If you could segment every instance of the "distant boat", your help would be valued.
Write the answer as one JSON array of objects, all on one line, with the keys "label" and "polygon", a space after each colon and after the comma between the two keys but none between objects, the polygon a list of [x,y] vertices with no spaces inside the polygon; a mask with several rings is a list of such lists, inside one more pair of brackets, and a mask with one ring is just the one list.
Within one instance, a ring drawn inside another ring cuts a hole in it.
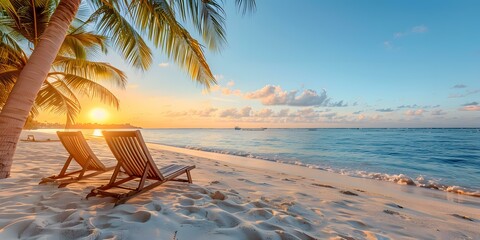
[{"label": "distant boat", "polygon": [[241,128],[237,126],[233,129],[237,130],[250,131],[263,131],[267,129],[268,128]]},{"label": "distant boat", "polygon": [[240,130],[247,131],[263,131],[267,129],[268,128],[243,128]]}]

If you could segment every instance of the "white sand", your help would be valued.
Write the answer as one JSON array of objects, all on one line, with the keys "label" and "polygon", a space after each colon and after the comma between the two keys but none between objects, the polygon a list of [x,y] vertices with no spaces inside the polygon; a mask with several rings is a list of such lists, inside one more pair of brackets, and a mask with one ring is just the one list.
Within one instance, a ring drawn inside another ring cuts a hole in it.
[{"label": "white sand", "polygon": [[[147,144],[158,165],[174,163],[185,164],[194,164],[198,167],[192,171],[194,184],[174,182],[168,183],[114,208],[111,198],[92,197],[88,200],[83,199],[92,188],[107,183],[112,171],[59,189],[54,185],[37,185],[41,178],[59,172],[68,155],[59,142],[44,142],[40,143],[20,142],[16,153],[11,178],[0,180],[0,239],[203,239],[430,239],[480,239],[480,198],[366,179],[355,178],[303,167],[219,154]],[[103,139],[92,139],[88,141],[93,150],[108,167],[116,163]],[[211,199],[216,190],[227,196],[226,200]],[[34,132],[37,139],[55,138],[51,135]]]}]

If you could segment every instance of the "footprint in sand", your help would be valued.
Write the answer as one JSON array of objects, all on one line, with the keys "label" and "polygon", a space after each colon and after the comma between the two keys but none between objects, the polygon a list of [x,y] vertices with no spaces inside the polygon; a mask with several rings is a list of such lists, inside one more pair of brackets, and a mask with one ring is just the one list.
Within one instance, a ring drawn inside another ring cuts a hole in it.
[{"label": "footprint in sand", "polygon": [[268,186],[271,186],[271,184],[265,183],[258,183],[247,179],[241,178],[240,178],[236,180],[241,181],[242,181],[246,183],[253,184]]},{"label": "footprint in sand", "polygon": [[223,211],[210,211],[208,215],[207,214],[207,219],[214,222],[220,228],[232,228],[236,227],[242,222],[240,219],[233,215],[227,212]]},{"label": "footprint in sand", "polygon": [[358,194],[350,191],[345,190],[341,190],[340,193],[347,195],[354,196],[358,196]]},{"label": "footprint in sand", "polygon": [[54,216],[53,219],[56,222],[63,222],[69,218],[76,213],[76,210],[66,210]]},{"label": "footprint in sand", "polygon": [[453,216],[457,218],[458,218],[474,222],[475,221],[474,219],[463,215],[455,214],[450,214]]},{"label": "footprint in sand", "polygon": [[403,209],[404,207],[400,205],[393,203],[389,203],[385,204],[385,205],[395,208]]},{"label": "footprint in sand", "polygon": [[[304,232],[302,232],[298,230],[294,229],[292,234],[290,235],[293,235],[300,239],[305,240],[318,240],[318,238],[313,237],[308,234]],[[291,238],[283,238],[286,239],[293,239]]]},{"label": "footprint in sand", "polygon": [[262,237],[260,233],[253,225],[248,224],[243,224],[239,226],[238,227],[238,231],[242,233],[243,233],[246,238],[244,239],[262,239]]},{"label": "footprint in sand", "polygon": [[150,212],[144,211],[140,211],[130,215],[127,215],[126,220],[129,221],[143,223],[147,222],[151,218],[152,214]]},{"label": "footprint in sand", "polygon": [[106,228],[110,228],[112,225],[112,220],[118,220],[122,218],[118,217],[114,217],[103,215],[93,218],[90,218],[90,224],[96,228],[104,229]]},{"label": "footprint in sand", "polygon": [[309,231],[313,229],[312,223],[308,219],[301,217],[293,217],[289,215],[276,215],[275,218],[279,221],[287,224],[301,229],[305,231]]},{"label": "footprint in sand", "polygon": [[178,201],[180,205],[185,206],[192,206],[196,203],[195,202],[193,199],[189,198],[184,198],[186,199],[182,199]]},{"label": "footprint in sand", "polygon": [[215,172],[217,173],[227,175],[236,175],[239,173],[235,172],[229,171],[228,171],[219,170]]},{"label": "footprint in sand", "polygon": [[[284,232],[284,229],[281,227],[271,223],[267,222],[257,222],[255,226],[261,229],[269,231],[282,232]],[[294,237],[293,239],[295,239]]]},{"label": "footprint in sand", "polygon": [[247,209],[241,205],[233,203],[227,200],[223,201],[220,201],[216,203],[216,205],[225,211],[229,212],[230,213],[234,213],[244,211]]},{"label": "footprint in sand", "polygon": [[152,202],[148,204],[146,205],[148,206],[146,206],[148,210],[155,211],[157,211],[158,212],[162,210],[162,208],[161,204],[160,204],[156,202]]},{"label": "footprint in sand", "polygon": [[263,220],[267,220],[273,217],[272,211],[268,209],[256,208],[252,209],[251,209],[248,211],[246,213],[247,218],[252,220],[253,221]]},{"label": "footprint in sand", "polygon": [[328,185],[324,184],[312,183],[313,186],[322,187],[329,188],[333,188],[331,189],[335,188],[335,187]]},{"label": "footprint in sand", "polygon": [[270,208],[270,206],[262,201],[253,201],[249,203],[252,204],[254,207],[259,208]]},{"label": "footprint in sand", "polygon": [[352,220],[347,221],[345,222],[356,229],[366,229],[370,228],[370,226],[360,221]]},{"label": "footprint in sand", "polygon": [[197,199],[201,199],[205,196],[201,194],[189,193],[185,193],[184,196],[192,199],[199,200]]}]

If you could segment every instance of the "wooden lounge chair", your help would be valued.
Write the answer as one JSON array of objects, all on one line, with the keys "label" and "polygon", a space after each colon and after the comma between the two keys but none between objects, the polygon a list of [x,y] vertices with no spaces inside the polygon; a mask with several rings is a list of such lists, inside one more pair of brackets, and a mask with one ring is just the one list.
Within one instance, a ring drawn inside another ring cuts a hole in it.
[{"label": "wooden lounge chair", "polygon": [[[106,168],[93,152],[87,143],[81,131],[71,132],[62,132],[58,131],[57,134],[64,147],[69,154],[68,158],[59,174],[44,178],[42,180],[39,184],[50,182],[54,182],[59,184],[58,188],[64,187],[67,185],[89,177],[95,176],[110,170],[114,169],[114,167]],[[67,170],[73,158],[76,161],[81,168],[81,169],[67,173]],[[85,174],[88,171],[93,171],[93,173]],[[73,175],[78,174],[78,177]]]},{"label": "wooden lounge chair", "polygon": [[27,135],[27,137],[26,141],[36,141],[35,138],[35,136],[33,135]]},{"label": "wooden lounge chair", "polygon": [[[116,198],[115,206],[125,203],[128,200],[140,194],[150,190],[168,181],[178,181],[192,183],[190,171],[196,167],[193,165],[189,166],[172,164],[158,169],[152,157],[149,152],[141,134],[139,130],[135,131],[104,131],[103,134],[107,143],[118,162],[113,174],[108,184],[94,189],[88,194],[86,198],[98,195],[108,196]],[[138,178],[139,180],[136,188],[131,188],[121,185]],[[126,175],[126,178],[116,180],[121,168]],[[127,192],[124,191],[120,192],[108,191],[113,188],[117,188],[131,190]],[[178,179],[177,177],[186,173],[187,179]],[[145,187],[146,180],[152,180],[154,181]]]}]

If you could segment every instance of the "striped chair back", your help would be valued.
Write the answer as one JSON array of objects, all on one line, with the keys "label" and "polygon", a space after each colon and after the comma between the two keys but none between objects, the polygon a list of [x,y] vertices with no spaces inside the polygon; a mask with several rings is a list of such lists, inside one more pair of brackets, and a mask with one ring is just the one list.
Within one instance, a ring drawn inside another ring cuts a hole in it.
[{"label": "striped chair back", "polygon": [[90,158],[91,159],[89,164],[86,170],[106,171],[106,168],[102,162],[98,159],[89,146],[86,141],[81,131],[69,132],[63,132],[57,131],[57,134],[60,140],[64,147],[67,151],[83,169],[87,164]]},{"label": "striped chair back", "polygon": [[150,154],[139,129],[135,131],[103,131],[103,134],[109,147],[117,160],[121,165],[122,168],[129,176],[142,177],[142,176],[147,165],[148,165],[147,179],[154,179],[163,181],[164,177],[159,170]]}]

